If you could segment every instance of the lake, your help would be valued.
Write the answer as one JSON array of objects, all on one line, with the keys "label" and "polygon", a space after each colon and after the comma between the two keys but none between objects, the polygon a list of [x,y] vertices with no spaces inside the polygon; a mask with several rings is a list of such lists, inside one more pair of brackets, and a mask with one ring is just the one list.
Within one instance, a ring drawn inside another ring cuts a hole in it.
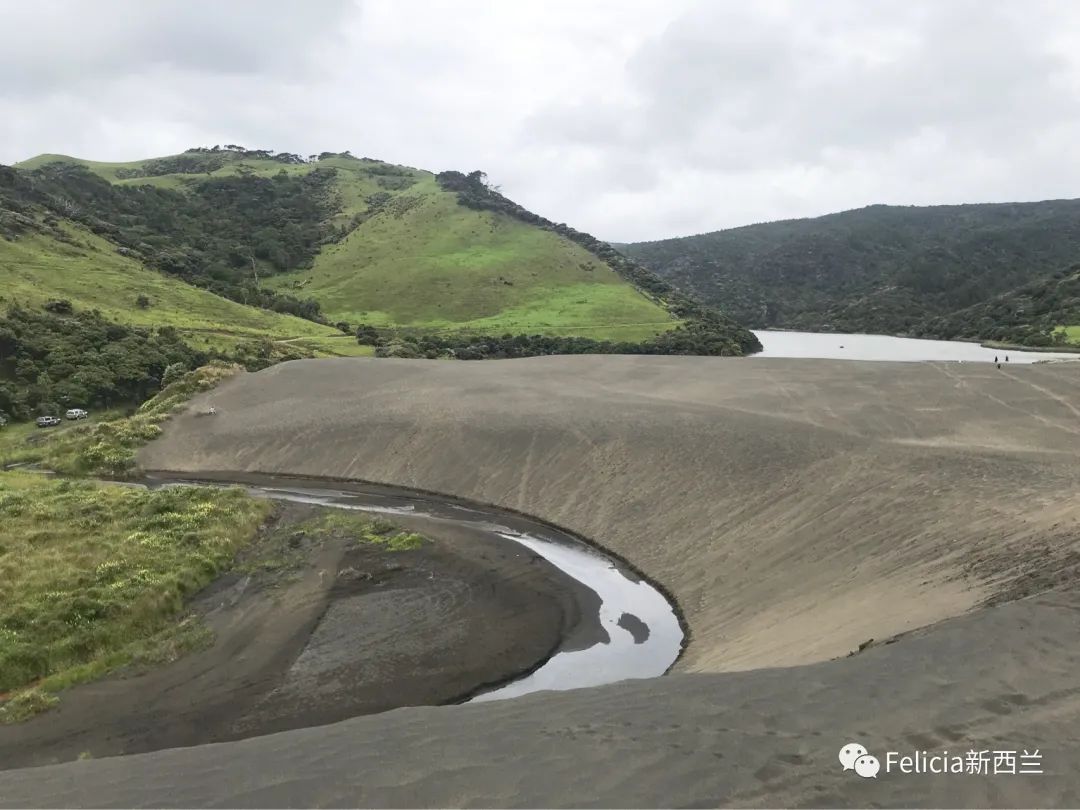
[{"label": "lake", "polygon": [[1029,352],[985,348],[976,343],[905,338],[877,335],[820,333],[753,330],[765,348],[755,357],[817,358],[886,361],[939,361],[994,362],[995,356],[1004,363],[1006,355],[1011,363],[1030,363],[1042,360],[1080,359],[1080,354]]}]

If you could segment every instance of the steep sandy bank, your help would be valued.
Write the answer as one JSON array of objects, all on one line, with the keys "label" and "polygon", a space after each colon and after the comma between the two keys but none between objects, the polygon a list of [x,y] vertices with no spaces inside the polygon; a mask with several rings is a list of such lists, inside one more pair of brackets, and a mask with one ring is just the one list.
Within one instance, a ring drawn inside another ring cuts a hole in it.
[{"label": "steep sandy bank", "polygon": [[[592,538],[628,559],[673,592],[691,625],[691,643],[679,667],[697,673],[796,664],[842,656],[870,638],[880,640],[963,612],[986,599],[1013,597],[1071,579],[1077,559],[1080,477],[1080,364],[998,369],[992,366],[648,357],[560,357],[481,363],[363,360],[300,361],[240,377],[198,402],[141,455],[148,469],[261,471],[349,477],[438,491],[525,511]],[[213,419],[194,415],[210,401],[219,411]]]}]

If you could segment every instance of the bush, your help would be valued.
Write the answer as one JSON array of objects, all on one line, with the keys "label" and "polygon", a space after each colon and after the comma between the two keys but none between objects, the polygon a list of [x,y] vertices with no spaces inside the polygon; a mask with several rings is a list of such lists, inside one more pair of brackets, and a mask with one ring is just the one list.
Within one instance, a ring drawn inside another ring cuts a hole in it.
[{"label": "bush", "polygon": [[182,362],[169,364],[165,369],[161,379],[161,386],[163,389],[183,376],[186,372],[186,367]]},{"label": "bush", "polygon": [[408,341],[400,340],[393,340],[386,345],[377,347],[375,351],[375,356],[385,358],[395,358],[416,359],[421,357],[421,352],[417,344]]},{"label": "bush", "polygon": [[379,334],[375,327],[367,324],[360,324],[357,328],[355,333],[358,343],[362,345],[378,345],[380,341]]},{"label": "bush", "polygon": [[47,301],[44,305],[45,310],[54,314],[69,315],[73,313],[73,307],[70,301],[61,299]]},{"label": "bush", "polygon": [[39,442],[0,456],[0,465],[17,462],[38,463],[54,471],[71,475],[91,475],[121,479],[128,477],[135,468],[135,454],[139,447],[160,435],[162,422],[179,409],[195,394],[209,389],[241,370],[239,365],[215,362],[181,375],[127,418],[94,424],[78,423],[61,431],[44,435]]}]

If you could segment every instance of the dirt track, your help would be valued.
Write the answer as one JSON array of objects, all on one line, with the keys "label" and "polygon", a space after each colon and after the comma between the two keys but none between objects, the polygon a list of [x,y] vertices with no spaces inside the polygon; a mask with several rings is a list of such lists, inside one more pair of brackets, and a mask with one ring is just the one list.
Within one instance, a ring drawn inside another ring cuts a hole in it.
[{"label": "dirt track", "polygon": [[[692,639],[676,676],[482,706],[410,710],[211,748],[0,775],[0,804],[181,804],[584,805],[785,804],[1048,805],[1080,802],[1080,726],[1077,567],[1080,555],[1080,364],[997,369],[992,366],[686,358],[573,357],[478,363],[336,360],[290,363],[237,379],[212,395],[216,418],[181,417],[141,457],[146,467],[187,470],[244,470],[353,477],[439,491],[525,511],[591,537],[632,562],[675,594],[689,622]],[[1041,747],[1047,776],[942,778],[889,775],[866,781],[840,771],[835,752],[851,738],[874,750]],[[1053,593],[991,608],[981,606],[1049,590]],[[877,641],[852,659],[844,656],[872,638]]]}]

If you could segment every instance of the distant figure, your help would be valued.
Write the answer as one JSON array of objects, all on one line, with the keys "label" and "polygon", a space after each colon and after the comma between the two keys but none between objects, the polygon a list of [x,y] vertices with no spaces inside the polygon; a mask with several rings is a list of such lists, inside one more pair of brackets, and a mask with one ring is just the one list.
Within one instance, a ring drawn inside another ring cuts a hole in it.
[{"label": "distant figure", "polygon": [[998,363],[999,362],[998,357],[999,356],[995,356],[994,361],[996,363]]},{"label": "distant figure", "polygon": [[1009,360],[1008,355],[1006,355],[1005,358],[1005,359],[1006,364]]},{"label": "distant figure", "polygon": [[997,367],[1000,371],[1001,367],[1001,364],[999,363],[997,363]]}]

